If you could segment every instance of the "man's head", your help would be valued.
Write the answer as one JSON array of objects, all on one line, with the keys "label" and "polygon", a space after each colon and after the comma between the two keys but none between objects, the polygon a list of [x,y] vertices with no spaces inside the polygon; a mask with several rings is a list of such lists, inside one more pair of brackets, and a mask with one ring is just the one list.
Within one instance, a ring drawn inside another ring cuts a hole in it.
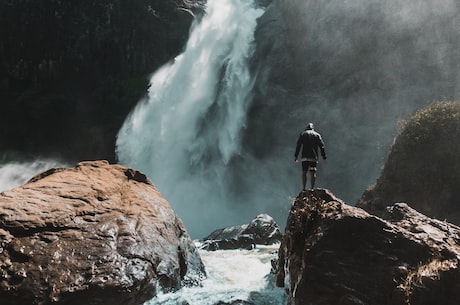
[{"label": "man's head", "polygon": [[313,123],[309,122],[311,123],[308,123],[306,129],[309,130],[313,130],[314,128],[314,127]]}]

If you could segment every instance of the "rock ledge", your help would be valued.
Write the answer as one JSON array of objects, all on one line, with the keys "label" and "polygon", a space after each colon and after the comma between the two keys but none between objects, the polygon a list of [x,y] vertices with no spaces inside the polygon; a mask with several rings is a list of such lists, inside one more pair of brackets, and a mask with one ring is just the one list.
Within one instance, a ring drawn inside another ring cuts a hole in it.
[{"label": "rock ledge", "polygon": [[460,304],[460,272],[459,268],[460,250],[460,228],[451,224],[432,219],[417,212],[404,203],[399,203],[388,207],[383,218],[370,215],[362,209],[347,205],[327,190],[314,190],[300,193],[293,204],[288,219],[285,234],[280,248],[277,272],[277,285],[286,287],[289,294],[289,305],[322,304],[335,304],[360,305],[364,304],[411,305]]}]

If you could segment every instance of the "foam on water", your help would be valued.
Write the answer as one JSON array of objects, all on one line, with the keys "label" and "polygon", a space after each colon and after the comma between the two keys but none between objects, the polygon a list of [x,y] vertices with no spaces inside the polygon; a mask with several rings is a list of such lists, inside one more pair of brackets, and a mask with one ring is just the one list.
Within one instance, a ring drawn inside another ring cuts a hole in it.
[{"label": "foam on water", "polygon": [[49,159],[36,159],[38,160],[20,162],[16,161],[0,165],[0,191],[4,191],[21,185],[37,174],[47,170],[51,168],[58,167],[65,167],[67,166],[55,160]]},{"label": "foam on water", "polygon": [[251,250],[230,250],[208,251],[200,250],[200,254],[205,265],[208,277],[203,282],[201,287],[197,287],[183,288],[177,292],[173,293],[161,293],[156,297],[144,305],[175,305],[179,304],[198,305],[213,305],[219,302],[224,302],[229,303],[238,300],[243,300],[251,302],[258,305],[280,305],[286,303],[284,289],[273,286],[273,281],[269,280],[271,267],[271,260],[277,257],[276,251],[280,245],[266,246],[259,246],[255,249]]}]

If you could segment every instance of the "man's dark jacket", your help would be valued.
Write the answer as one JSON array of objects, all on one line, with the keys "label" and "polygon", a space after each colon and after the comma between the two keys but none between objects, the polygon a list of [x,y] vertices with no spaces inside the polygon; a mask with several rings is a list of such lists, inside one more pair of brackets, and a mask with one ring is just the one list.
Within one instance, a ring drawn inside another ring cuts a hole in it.
[{"label": "man's dark jacket", "polygon": [[312,129],[305,129],[299,136],[297,142],[295,154],[296,159],[300,151],[302,145],[302,159],[307,159],[310,161],[318,160],[318,148],[320,149],[322,158],[325,159],[327,158],[325,150],[323,141],[321,135]]}]

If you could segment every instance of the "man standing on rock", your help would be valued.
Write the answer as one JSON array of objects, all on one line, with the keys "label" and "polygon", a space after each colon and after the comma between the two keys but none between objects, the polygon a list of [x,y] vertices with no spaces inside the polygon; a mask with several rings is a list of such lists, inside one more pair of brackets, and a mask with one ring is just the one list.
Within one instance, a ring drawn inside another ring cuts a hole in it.
[{"label": "man standing on rock", "polygon": [[314,130],[314,126],[313,123],[308,123],[306,128],[299,136],[296,147],[294,158],[295,162],[298,162],[298,156],[302,145],[302,153],[301,157],[302,165],[302,180],[303,190],[306,190],[307,172],[310,169],[311,177],[311,189],[314,189],[314,187],[317,175],[316,172],[316,168],[318,161],[318,148],[320,149],[321,155],[325,162],[327,158],[324,146],[324,143],[320,134]]}]

